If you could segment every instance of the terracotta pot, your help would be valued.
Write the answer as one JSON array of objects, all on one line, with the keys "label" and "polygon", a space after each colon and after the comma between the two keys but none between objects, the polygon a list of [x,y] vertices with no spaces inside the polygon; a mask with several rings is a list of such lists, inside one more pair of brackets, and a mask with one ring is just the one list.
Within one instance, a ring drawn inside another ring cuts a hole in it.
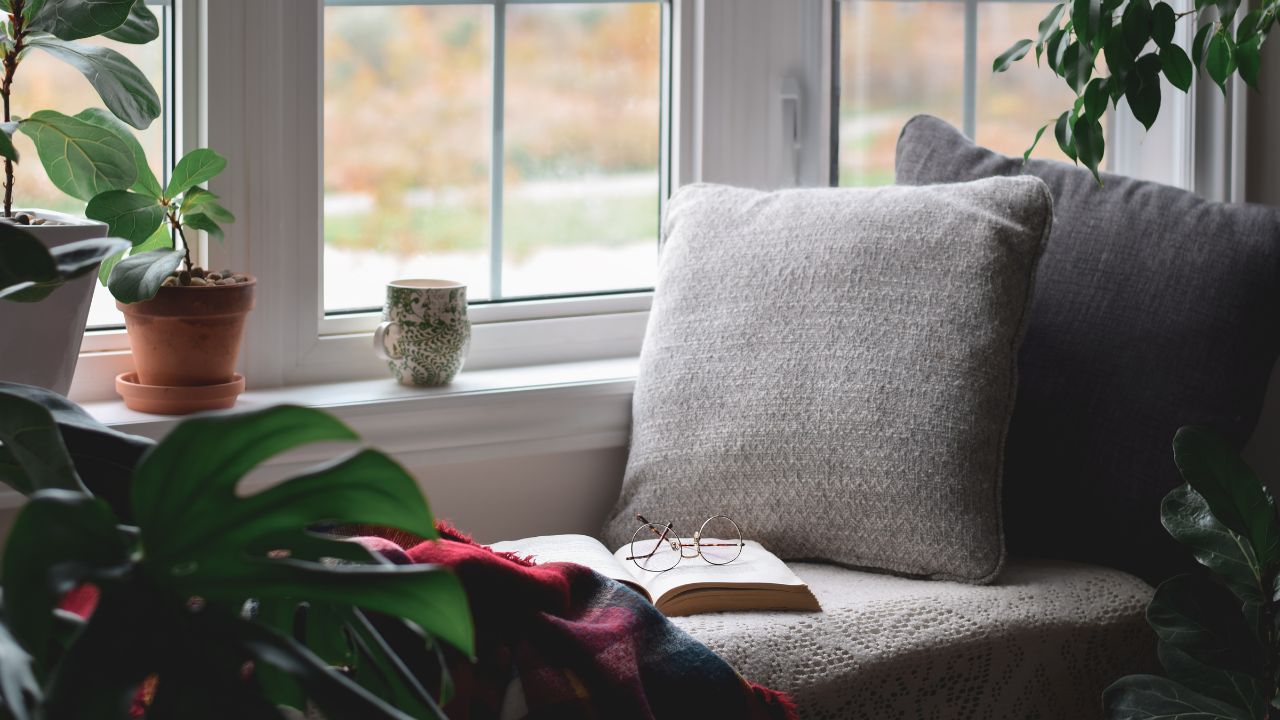
[{"label": "terracotta pot", "polygon": [[[0,353],[0,380],[41,386],[63,395],[68,393],[76,365],[97,278],[96,273],[91,272],[66,284],[38,303],[23,303],[0,301],[0,336],[5,348]],[[107,235],[107,224],[45,210],[24,210],[37,217],[61,223],[56,225],[18,226],[50,248]]]},{"label": "terracotta pot", "polygon": [[250,277],[249,282],[226,286],[184,287],[162,287],[152,300],[131,304],[115,303],[124,314],[139,384],[153,386],[195,386],[225,384],[233,380],[247,315],[254,305],[256,279]]}]

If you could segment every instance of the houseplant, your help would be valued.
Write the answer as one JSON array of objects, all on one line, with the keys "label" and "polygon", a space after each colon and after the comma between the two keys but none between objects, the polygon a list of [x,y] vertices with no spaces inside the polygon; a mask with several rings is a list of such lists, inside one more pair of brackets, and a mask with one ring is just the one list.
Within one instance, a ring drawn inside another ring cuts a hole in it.
[{"label": "houseplant", "polygon": [[[104,224],[41,210],[15,210],[15,170],[20,158],[11,138],[16,131],[30,136],[51,182],[69,195],[86,201],[102,191],[132,187],[137,175],[127,147],[101,126],[101,116],[117,119],[143,130],[161,113],[160,99],[141,71],[122,55],[107,48],[76,41],[101,35],[124,43],[146,43],[159,36],[158,22],[142,0],[0,0],[0,106],[0,155],[4,164],[2,222],[23,225],[49,249],[107,234]],[[69,387],[92,295],[92,277],[82,276],[37,307],[5,306],[0,314],[0,336],[23,338],[23,352],[0,354],[0,378],[24,380],[65,392]],[[44,52],[79,69],[98,92],[110,113],[67,115],[50,110],[33,110],[24,115],[17,115],[15,90],[21,86],[21,66],[31,52]]]},{"label": "houseplant", "polygon": [[[1236,0],[1196,0],[1194,9],[1178,13],[1168,2],[1145,0],[1064,0],[1055,4],[1039,24],[1035,38],[1020,39],[994,60],[993,70],[1001,73],[1034,49],[1037,64],[1043,59],[1051,71],[1064,80],[1077,96],[1073,106],[1040,128],[1026,152],[1027,157],[1050,125],[1064,154],[1088,167],[1096,177],[1105,149],[1101,120],[1108,105],[1116,106],[1123,97],[1136,118],[1149,130],[1161,108],[1160,76],[1185,93],[1201,67],[1225,93],[1226,83],[1236,72],[1248,84],[1257,89],[1261,49],[1280,12],[1280,0],[1263,0],[1254,7]],[[1194,22],[1197,28],[1189,53],[1173,41],[1177,22]],[[1097,72],[1098,59],[1105,59],[1107,75]],[[1246,12],[1232,31],[1239,12]]]},{"label": "houseplant", "polygon": [[224,235],[221,225],[236,219],[204,185],[224,170],[227,160],[209,149],[197,149],[184,156],[175,166],[163,188],[150,169],[141,148],[126,127],[117,123],[112,131],[133,148],[138,180],[132,188],[106,191],[89,200],[85,215],[107,224],[109,231],[132,242],[130,256],[117,255],[103,263],[100,274],[125,316],[136,371],[117,378],[117,389],[130,407],[144,411],[178,413],[232,406],[245,381],[234,372],[247,314],[253,305],[256,280],[246,274],[213,272],[192,264],[189,232],[199,229],[220,240]]},{"label": "houseplant", "polygon": [[[237,484],[262,461],[307,443],[357,440],[351,430],[323,412],[287,405],[244,414],[199,417],[181,422],[160,444],[105,428],[61,396],[29,386],[0,384],[0,480],[30,497],[14,524],[5,548],[0,636],[0,718],[123,718],[143,712],[147,718],[283,718],[281,707],[316,707],[329,718],[435,718],[449,684],[446,676],[424,686],[389,646],[383,628],[392,627],[427,650],[442,641],[470,655],[473,641],[467,600],[456,577],[432,565],[395,566],[377,560],[362,546],[311,531],[322,521],[384,525],[435,538],[431,513],[413,478],[384,454],[364,447],[252,495],[237,494]],[[86,618],[58,608],[87,594],[96,599]]]},{"label": "houseplant", "polygon": [[1171,535],[1190,549],[1197,561],[1212,571],[1213,578],[1180,575],[1160,584],[1148,608],[1147,619],[1159,639],[1158,656],[1168,676],[1138,675],[1122,678],[1104,692],[1104,701],[1111,720],[1132,720],[1167,717],[1233,720],[1259,720],[1276,717],[1280,706],[1276,675],[1280,665],[1280,526],[1273,497],[1226,442],[1204,430],[1183,427],[1174,438],[1175,460],[1186,483],[1167,494],[1161,505],[1162,522]]}]

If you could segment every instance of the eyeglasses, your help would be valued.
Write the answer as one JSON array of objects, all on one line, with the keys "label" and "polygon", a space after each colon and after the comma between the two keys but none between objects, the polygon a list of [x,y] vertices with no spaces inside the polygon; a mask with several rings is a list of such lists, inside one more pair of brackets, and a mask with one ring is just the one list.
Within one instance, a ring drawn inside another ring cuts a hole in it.
[{"label": "eyeglasses", "polygon": [[[672,521],[663,525],[652,523],[638,513],[636,517],[642,524],[634,533],[631,542],[631,554],[625,559],[633,561],[641,569],[652,572],[664,572],[673,568],[683,559],[699,557],[712,565],[724,565],[734,561],[740,556],[744,545],[739,527],[732,519],[724,515],[717,515],[707,519],[691,538],[692,542],[686,542],[675,529]],[[693,554],[685,555],[685,548],[693,548]]]}]

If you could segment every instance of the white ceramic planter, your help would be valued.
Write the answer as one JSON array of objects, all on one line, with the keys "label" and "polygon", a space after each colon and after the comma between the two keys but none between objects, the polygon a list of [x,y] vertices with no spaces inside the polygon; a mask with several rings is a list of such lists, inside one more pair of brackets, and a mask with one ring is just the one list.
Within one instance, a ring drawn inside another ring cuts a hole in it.
[{"label": "white ceramic planter", "polygon": [[[42,301],[35,303],[0,302],[0,380],[42,386],[65,396],[70,387],[76,364],[97,276],[95,271],[60,287]],[[20,227],[51,248],[82,240],[106,237],[107,224],[50,211],[25,211],[38,217],[65,224]]]}]

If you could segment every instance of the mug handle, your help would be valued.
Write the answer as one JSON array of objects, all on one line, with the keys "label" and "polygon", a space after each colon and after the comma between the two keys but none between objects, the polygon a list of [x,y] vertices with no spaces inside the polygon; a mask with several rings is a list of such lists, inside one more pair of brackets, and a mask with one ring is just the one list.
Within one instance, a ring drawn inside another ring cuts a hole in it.
[{"label": "mug handle", "polygon": [[386,346],[386,335],[388,330],[393,326],[398,327],[398,323],[394,321],[387,321],[378,325],[373,336],[374,353],[381,359],[385,361],[401,359],[402,355],[394,352]]}]

